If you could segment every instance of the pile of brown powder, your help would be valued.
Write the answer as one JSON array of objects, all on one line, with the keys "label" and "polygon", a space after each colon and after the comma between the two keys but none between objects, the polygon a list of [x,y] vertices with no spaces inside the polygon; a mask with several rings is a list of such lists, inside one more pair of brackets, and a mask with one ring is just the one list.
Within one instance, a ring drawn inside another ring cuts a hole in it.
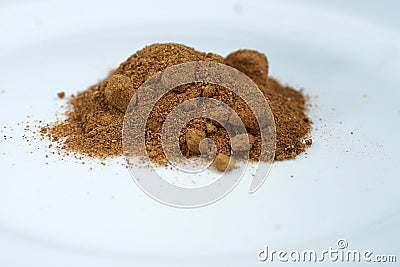
[{"label": "pile of brown powder", "polygon": [[[264,55],[256,51],[242,50],[232,53],[225,58],[215,54],[199,52],[191,48],[178,44],[153,44],[135,53],[123,63],[104,80],[73,97],[69,99],[72,109],[66,113],[67,119],[55,125],[50,125],[43,128],[42,133],[58,143],[59,147],[66,150],[94,157],[105,158],[111,156],[117,156],[123,154],[122,143],[122,130],[125,110],[140,85],[156,73],[174,65],[194,61],[209,61],[226,64],[239,70],[251,78],[258,86],[266,98],[274,116],[276,128],[276,145],[275,160],[293,159],[299,154],[305,151],[306,146],[311,144],[311,139],[304,141],[310,130],[311,121],[305,113],[305,99],[302,93],[291,88],[283,85],[268,76],[268,61]],[[214,85],[201,83],[194,83],[177,87],[162,97],[152,111],[146,125],[146,147],[150,159],[159,163],[165,163],[166,159],[161,144],[161,128],[164,120],[174,107],[187,100],[198,97],[207,97],[222,101],[235,110],[245,125],[248,132],[247,137],[240,133],[235,138],[249,138],[251,146],[249,155],[251,160],[259,160],[261,140],[258,125],[254,116],[250,110],[238,96],[225,88]],[[216,143],[218,154],[215,166],[219,169],[225,169],[230,155],[230,141],[226,130],[214,121],[204,118],[199,118],[191,121],[181,130],[179,140],[182,153],[187,156],[199,155],[199,142],[206,137],[211,139]]]}]

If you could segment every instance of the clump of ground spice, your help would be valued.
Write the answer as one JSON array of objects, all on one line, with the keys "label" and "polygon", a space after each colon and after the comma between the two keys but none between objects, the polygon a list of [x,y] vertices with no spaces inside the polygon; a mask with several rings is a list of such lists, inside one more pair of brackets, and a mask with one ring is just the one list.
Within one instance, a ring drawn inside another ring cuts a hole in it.
[{"label": "clump of ground spice", "polygon": [[[302,93],[290,87],[281,85],[278,81],[268,76],[268,62],[266,56],[256,51],[248,50],[239,50],[224,58],[216,54],[199,52],[189,47],[178,44],[154,44],[137,51],[101,82],[70,98],[71,109],[66,112],[66,119],[62,122],[44,127],[41,133],[57,141],[60,148],[92,157],[104,158],[123,154],[122,141],[122,131],[125,111],[130,101],[138,101],[135,97],[135,91],[147,80],[160,71],[178,64],[195,61],[207,61],[225,64],[241,71],[253,80],[260,89],[268,102],[274,116],[276,128],[276,145],[275,160],[291,159],[305,151],[306,145],[304,141],[310,130],[311,121],[306,115],[305,99]],[[258,161],[260,157],[261,138],[259,127],[254,115],[241,98],[226,88],[206,83],[193,83],[180,86],[164,95],[153,108],[146,125],[146,147],[150,160],[163,164],[168,163],[161,144],[161,131],[163,123],[169,113],[178,105],[188,100],[198,97],[212,98],[225,103],[235,111],[246,127],[247,133],[240,132],[234,137],[238,143],[238,150],[248,152],[250,160]],[[213,164],[219,170],[231,169],[233,160],[229,163],[231,152],[230,138],[227,132],[219,123],[207,118],[198,118],[187,123],[181,130],[179,136],[179,143],[182,154],[188,157],[202,154],[203,138],[210,138],[215,144],[218,152]],[[227,123],[234,126],[237,122],[237,117],[226,114]]]}]

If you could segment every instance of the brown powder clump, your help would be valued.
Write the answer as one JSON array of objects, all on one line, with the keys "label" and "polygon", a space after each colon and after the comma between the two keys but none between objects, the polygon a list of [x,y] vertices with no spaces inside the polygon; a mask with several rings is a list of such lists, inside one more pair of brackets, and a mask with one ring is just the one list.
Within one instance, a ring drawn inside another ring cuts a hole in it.
[{"label": "brown powder clump", "polygon": [[265,55],[259,52],[251,50],[243,49],[245,50],[240,50],[232,53],[228,55],[225,59],[225,64],[233,67],[239,70],[245,74],[249,77],[256,83],[258,87],[267,87],[269,66],[268,61]]},{"label": "brown powder clump", "polygon": [[[306,145],[302,142],[310,130],[311,122],[305,113],[305,99],[302,93],[287,86],[283,86],[275,80],[268,77],[268,62],[266,56],[256,51],[246,50],[240,50],[229,55],[225,59],[217,54],[199,52],[183,45],[175,44],[153,44],[135,53],[124,62],[104,80],[73,97],[69,101],[72,109],[66,113],[67,119],[55,125],[45,127],[43,132],[59,143],[60,148],[94,157],[104,158],[110,156],[117,156],[123,154],[122,143],[122,130],[125,111],[131,99],[138,101],[135,97],[135,92],[142,84],[156,73],[174,65],[194,61],[208,61],[226,64],[243,72],[255,82],[263,93],[270,105],[276,123],[276,147],[275,160],[290,159],[305,151]],[[250,160],[259,160],[261,141],[260,133],[256,119],[243,100],[228,89],[216,85],[201,83],[193,83],[177,87],[163,96],[153,109],[147,121],[146,128],[146,149],[151,160],[160,163],[167,163],[161,144],[161,131],[163,123],[168,114],[178,105],[188,100],[201,96],[215,99],[223,102],[234,110],[246,126],[247,133],[238,132],[236,136],[241,151],[249,151]],[[179,144],[183,155],[188,156],[199,155],[206,142],[200,142],[206,137],[214,141],[218,153],[213,165],[220,170],[232,167],[228,165],[231,151],[230,140],[227,132],[218,122],[205,118],[198,118],[191,121],[184,126],[179,135]],[[226,114],[225,118],[230,125],[235,125],[237,118],[231,114]],[[250,147],[246,146],[250,140]]]},{"label": "brown powder clump", "polygon": [[213,166],[217,169],[221,171],[228,171],[233,169],[235,165],[235,163],[233,159],[232,159],[228,156],[222,153],[218,153],[213,162]]}]

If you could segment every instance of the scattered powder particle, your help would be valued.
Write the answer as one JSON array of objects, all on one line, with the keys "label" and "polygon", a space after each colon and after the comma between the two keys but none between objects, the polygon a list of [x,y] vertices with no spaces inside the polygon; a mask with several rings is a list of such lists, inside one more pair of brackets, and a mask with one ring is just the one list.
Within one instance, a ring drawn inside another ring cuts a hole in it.
[{"label": "scattered powder particle", "polygon": [[57,95],[60,99],[63,99],[65,96],[65,92],[61,91],[62,92],[58,92]]},{"label": "scattered powder particle", "polygon": [[306,138],[305,143],[307,146],[311,146],[313,141],[311,140],[313,139],[307,139]]},{"label": "scattered powder particle", "polygon": [[[225,58],[215,54],[199,52],[189,47],[178,44],[153,44],[138,51],[124,62],[105,79],[74,96],[69,99],[70,109],[65,113],[67,117],[64,121],[43,127],[40,132],[43,137],[49,137],[52,141],[56,142],[59,149],[99,158],[122,155],[122,130],[125,111],[131,99],[140,85],[158,72],[175,65],[193,61],[208,61],[226,64],[241,71],[252,79],[261,90],[269,104],[275,119],[276,131],[276,145],[275,160],[293,159],[312,143],[311,138],[303,142],[309,133],[312,121],[306,115],[306,102],[302,92],[281,84],[276,80],[268,76],[269,64],[265,55],[256,51],[248,50],[240,50],[232,53]],[[149,157],[152,161],[163,164],[166,160],[161,144],[161,128],[166,117],[176,106],[187,100],[201,96],[215,99],[223,102],[233,109],[244,123],[248,134],[240,133],[234,137],[239,140],[238,151],[249,151],[250,160],[259,160],[261,141],[260,130],[254,115],[241,98],[227,89],[216,85],[201,83],[193,83],[180,86],[169,92],[160,99],[153,109],[147,121],[146,130],[146,146]],[[182,154],[188,157],[201,154],[199,147],[205,137],[214,141],[218,153],[213,164],[218,170],[224,170],[233,166],[228,166],[231,150],[230,142],[228,134],[222,126],[214,121],[206,118],[198,118],[187,123],[181,130],[179,140]],[[231,125],[236,125],[235,117],[230,114],[226,114],[226,120]],[[251,147],[246,146],[249,140]]]}]

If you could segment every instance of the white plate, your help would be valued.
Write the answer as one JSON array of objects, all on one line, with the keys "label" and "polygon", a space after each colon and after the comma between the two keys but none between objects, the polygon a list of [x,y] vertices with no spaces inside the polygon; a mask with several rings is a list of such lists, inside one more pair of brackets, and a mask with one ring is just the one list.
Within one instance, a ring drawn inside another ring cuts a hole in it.
[{"label": "white plate", "polygon": [[[3,4],[0,13],[0,74],[0,123],[8,126],[1,134],[14,137],[0,142],[0,266],[134,266],[200,265],[205,266],[251,266],[260,264],[256,253],[266,245],[273,249],[323,249],[336,246],[338,238],[346,238],[351,249],[371,249],[377,254],[397,254],[400,217],[399,200],[399,143],[398,138],[400,111],[399,97],[400,41],[399,33],[358,18],[297,2],[275,1],[235,4],[221,1],[194,3],[169,1],[129,3],[69,3],[34,2]],[[249,181],[244,179],[235,190],[224,199],[206,208],[184,210],[164,206],[146,196],[135,184],[127,171],[116,160],[104,167],[90,160],[84,166],[72,158],[63,159],[55,154],[46,159],[48,141],[28,143],[22,140],[24,124],[16,123],[38,119],[53,121],[56,112],[65,101],[56,99],[56,92],[61,91],[71,94],[84,89],[97,81],[131,54],[145,45],[154,42],[180,42],[204,51],[216,52],[223,55],[240,48],[252,48],[266,53],[270,62],[272,75],[294,86],[301,87],[311,96],[314,142],[307,155],[302,155],[295,160],[275,163],[266,183],[253,196],[247,193]]]}]

